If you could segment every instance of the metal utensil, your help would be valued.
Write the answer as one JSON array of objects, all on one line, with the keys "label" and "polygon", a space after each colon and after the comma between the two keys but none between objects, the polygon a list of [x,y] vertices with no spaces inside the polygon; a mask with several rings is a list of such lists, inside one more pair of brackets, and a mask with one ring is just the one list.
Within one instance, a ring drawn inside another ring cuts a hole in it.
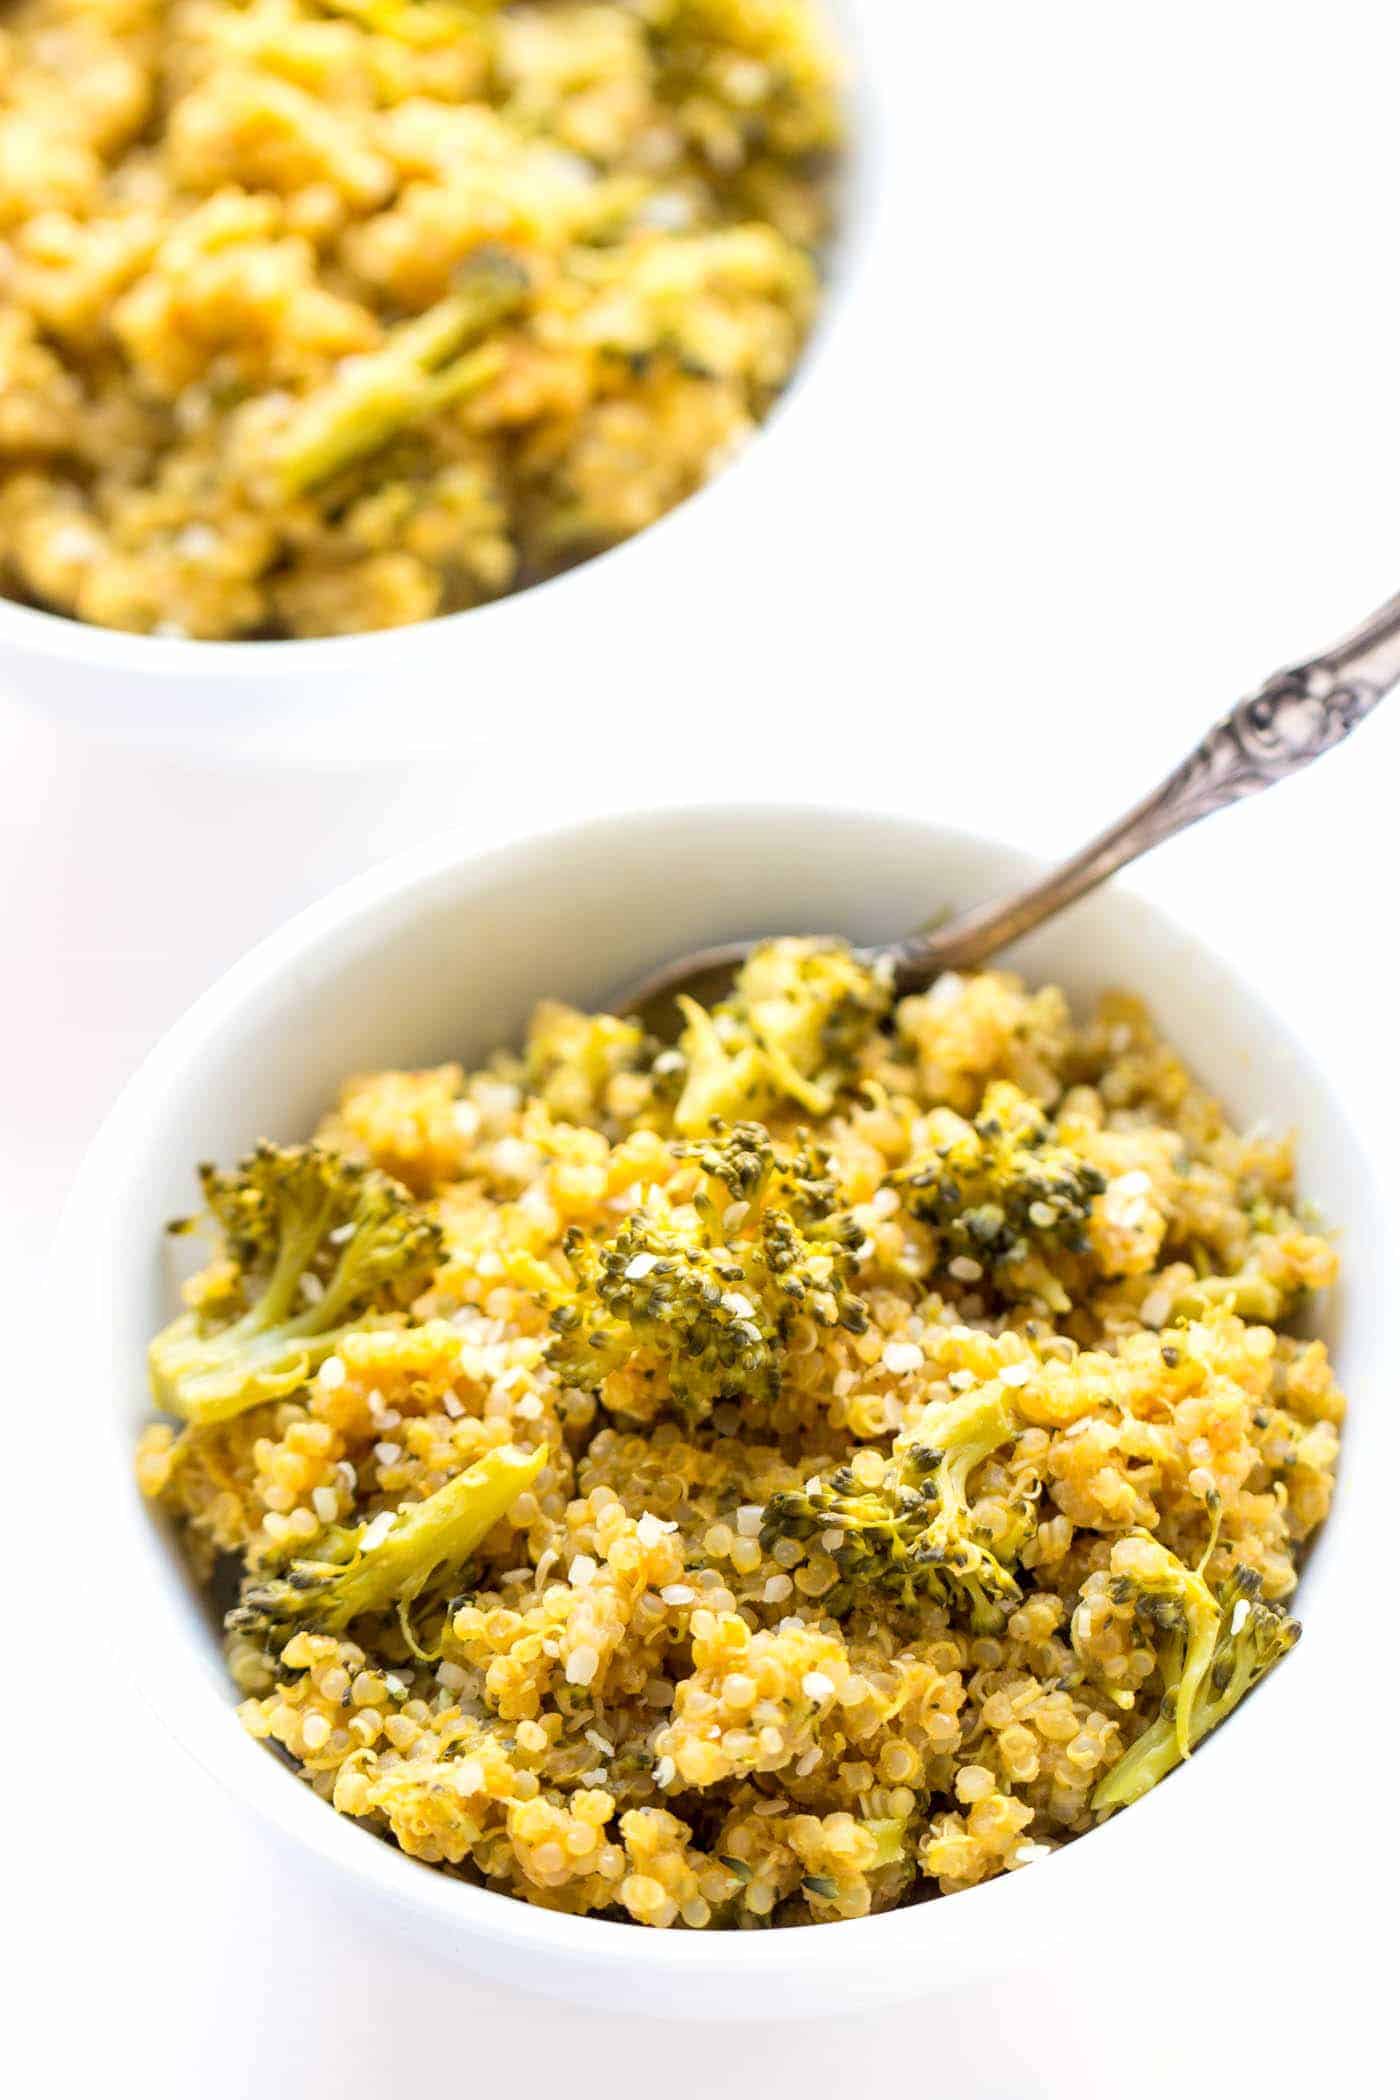
[{"label": "metal utensil", "polygon": [[[888,963],[899,995],[924,989],[944,970],[975,967],[1096,887],[1116,871],[1211,813],[1260,792],[1304,768],[1343,740],[1400,680],[1400,601],[1398,594],[1332,648],[1276,675],[1218,720],[1165,780],[1086,846],[1026,889],[886,945],[856,950],[870,964]],[[663,1039],[676,1034],[675,998],[685,992],[707,1005],[722,997],[756,942],[751,939],[693,951],[651,971],[613,1002],[615,1011],[636,1015]]]}]

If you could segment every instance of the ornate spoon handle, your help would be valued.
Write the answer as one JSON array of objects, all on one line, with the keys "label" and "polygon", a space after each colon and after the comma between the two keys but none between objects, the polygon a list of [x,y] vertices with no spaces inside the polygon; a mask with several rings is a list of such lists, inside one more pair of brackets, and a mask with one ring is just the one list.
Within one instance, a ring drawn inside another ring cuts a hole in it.
[{"label": "ornate spoon handle", "polygon": [[944,926],[915,934],[882,952],[894,957],[897,988],[902,991],[919,990],[943,969],[975,966],[1087,893],[1123,866],[1215,810],[1259,792],[1298,771],[1344,739],[1400,679],[1400,598],[1398,594],[1334,647],[1310,661],[1278,673],[1219,720],[1165,780],[1114,824],[1031,888],[1007,900],[980,907]]}]

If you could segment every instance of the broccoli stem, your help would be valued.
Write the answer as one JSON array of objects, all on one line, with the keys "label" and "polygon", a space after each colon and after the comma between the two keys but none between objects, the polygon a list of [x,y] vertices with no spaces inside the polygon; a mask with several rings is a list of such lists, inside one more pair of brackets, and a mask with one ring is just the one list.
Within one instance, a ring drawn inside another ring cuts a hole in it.
[{"label": "broccoli stem", "polygon": [[883,1818],[865,1818],[861,1826],[876,1843],[876,1853],[866,1871],[872,1871],[894,1863],[904,1856],[908,1817],[887,1817]]},{"label": "broccoli stem", "polygon": [[1189,1757],[1195,1737],[1193,1733],[1198,1695],[1212,1664],[1220,1622],[1219,1608],[1202,1578],[1194,1574],[1182,1597],[1187,1627],[1185,1659],[1176,1691],[1174,1726],[1175,1743],[1181,1757]]},{"label": "broccoli stem", "polygon": [[1226,1584],[1219,1605],[1211,1598],[1211,1619],[1194,1617],[1189,1606],[1186,1661],[1164,1699],[1162,1711],[1098,1785],[1090,1805],[1101,1816],[1137,1801],[1188,1756],[1298,1640],[1299,1626],[1275,1607],[1258,1603],[1258,1580],[1243,1570]]},{"label": "broccoli stem", "polygon": [[[349,1333],[401,1308],[427,1282],[440,1250],[441,1232],[396,1183],[316,1147],[263,1147],[229,1177],[208,1168],[203,1180],[210,1210],[223,1229],[225,1245],[242,1269],[241,1290],[252,1302],[240,1317],[221,1327],[196,1311],[180,1315],[152,1340],[147,1354],[152,1392],[159,1408],[197,1427],[217,1423],[294,1391]],[[336,1249],[327,1274],[326,1256]]]},{"label": "broccoli stem", "polygon": [[193,1315],[184,1315],[167,1327],[149,1346],[151,1385],[158,1406],[187,1422],[205,1426],[232,1418],[253,1406],[294,1391],[359,1323],[338,1318],[363,1295],[364,1259],[375,1250],[371,1233],[357,1233],[344,1249],[322,1295],[293,1315],[291,1307],[334,1213],[334,1203],[329,1193],[324,1204],[282,1239],[269,1282],[253,1308],[234,1324],[210,1337]]},{"label": "broccoli stem", "polygon": [[1203,1320],[1214,1310],[1222,1306],[1248,1321],[1276,1324],[1286,1311],[1283,1293],[1275,1283],[1259,1274],[1239,1274],[1232,1276],[1205,1276],[1183,1287],[1173,1298],[1171,1313],[1173,1319]]},{"label": "broccoli stem", "polygon": [[967,1482],[973,1470],[1018,1433],[1019,1420],[1002,1387],[995,1382],[952,1400],[931,1402],[908,1432],[897,1441],[896,1450],[906,1450],[918,1466],[922,1453],[938,1453],[939,1510],[956,1525],[968,1519]]},{"label": "broccoli stem", "polygon": [[281,442],[276,469],[280,491],[286,498],[301,494],[382,447],[399,434],[490,383],[503,368],[505,354],[500,345],[468,346],[522,304],[529,284],[525,271],[505,254],[482,252],[465,271],[458,288],[419,318],[397,329],[382,349],[356,361],[303,404]]},{"label": "broccoli stem", "polygon": [[1183,1760],[1173,1719],[1164,1712],[1130,1748],[1093,1793],[1092,1807],[1100,1814],[1131,1804],[1141,1798]]},{"label": "broccoli stem", "polygon": [[423,1500],[399,1509],[391,1526],[367,1546],[364,1541],[374,1522],[331,1536],[331,1545],[347,1554],[344,1560],[295,1559],[287,1573],[275,1573],[249,1591],[226,1622],[230,1631],[269,1634],[301,1627],[334,1634],[343,1630],[355,1619],[417,1597],[434,1572],[462,1565],[540,1472],[549,1451],[544,1444],[527,1454],[512,1446],[497,1448]]},{"label": "broccoli stem", "polygon": [[209,1338],[194,1314],[183,1315],[169,1325],[149,1346],[150,1387],[158,1409],[202,1428],[226,1421],[266,1402],[284,1397],[301,1386],[347,1335],[365,1323],[353,1322],[315,1333],[307,1331],[314,1307],[294,1321],[271,1327],[263,1303],[237,1323]]},{"label": "broccoli stem", "polygon": [[336,1571],[333,1600],[317,1612],[318,1621],[329,1631],[339,1631],[355,1617],[383,1608],[419,1588],[436,1567],[458,1566],[472,1553],[540,1472],[548,1451],[543,1444],[527,1454],[510,1445],[491,1452],[429,1496],[400,1510],[392,1527],[368,1553],[359,1548],[357,1559],[348,1571]]}]

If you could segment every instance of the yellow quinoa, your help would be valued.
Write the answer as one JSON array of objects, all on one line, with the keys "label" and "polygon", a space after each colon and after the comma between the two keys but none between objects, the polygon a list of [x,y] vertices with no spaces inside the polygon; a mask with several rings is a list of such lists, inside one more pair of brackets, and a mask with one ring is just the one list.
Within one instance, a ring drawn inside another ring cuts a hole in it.
[{"label": "yellow quinoa", "polygon": [[494,599],[629,536],[693,491],[746,441],[792,370],[814,309],[831,163],[839,143],[838,72],[814,0],[17,0],[0,14],[0,592],[107,627],[205,638],[326,635],[399,625]]},{"label": "yellow quinoa", "polygon": [[[1204,1627],[1198,1728],[1228,1708],[1226,1646],[1253,1613],[1287,1645],[1300,1554],[1329,1507],[1343,1408],[1324,1346],[1295,1330],[1304,1297],[1334,1281],[1334,1249],[1298,1217],[1288,1137],[1239,1133],[1127,995],[1077,1020],[1059,990],[989,971],[895,1002],[847,956],[787,941],[760,953],[726,1008],[692,1014],[678,1048],[661,1050],[629,1022],[542,1006],[525,1047],[469,1074],[456,1066],[352,1077],[318,1133],[320,1146],[404,1207],[429,1279],[407,1310],[382,1304],[281,1392],[215,1421],[157,1422],[141,1439],[140,1482],[174,1519],[197,1575],[238,1589],[226,1650],[249,1733],[283,1750],[315,1793],[422,1861],[538,1905],[662,1926],[752,1927],[848,1918],[958,1891],[1053,1852],[1142,1789],[1124,1784],[1156,1744],[1156,1777],[1194,1745],[1188,1684]],[[346,1624],[331,1624],[319,1603],[349,1567],[362,1579],[377,1550],[471,1491],[469,1468],[498,1482],[467,1547]],[[186,1293],[192,1329],[217,1337],[248,1300],[247,1252],[224,1216],[226,1241]],[[944,1557],[881,1560],[891,1533],[829,1520],[856,1507],[924,1525],[935,1478]],[[677,1291],[713,1350],[670,1351]],[[938,1469],[958,1436],[964,1460],[956,1496]],[[706,1297],[712,1254],[731,1287]]]}]

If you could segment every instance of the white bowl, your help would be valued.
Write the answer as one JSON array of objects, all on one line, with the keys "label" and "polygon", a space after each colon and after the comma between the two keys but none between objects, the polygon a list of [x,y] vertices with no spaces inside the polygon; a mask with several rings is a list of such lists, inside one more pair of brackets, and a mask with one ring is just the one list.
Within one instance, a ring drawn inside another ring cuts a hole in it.
[{"label": "white bowl", "polygon": [[[752,618],[776,625],[803,616],[809,570],[800,531],[818,524],[813,486],[830,469],[832,425],[855,432],[879,331],[861,327],[865,353],[845,354],[844,324],[853,307],[877,199],[889,65],[870,62],[871,34],[851,0],[824,0],[849,69],[849,143],[840,180],[839,225],[817,321],[789,385],[741,457],[654,525],[555,579],[466,612],[359,636],[274,641],[211,641],[122,633],[0,598],[0,691],[102,738],[185,751],[248,756],[383,759],[436,750],[470,757],[487,743],[499,709],[568,686],[576,707],[605,707],[611,691],[651,689],[658,659],[674,655],[674,632],[688,629],[687,659],[697,693],[728,668],[729,635],[747,623],[743,580],[763,589]],[[694,622],[697,574],[729,591],[729,621]]]},{"label": "white bowl", "polygon": [[1327,1307],[1325,1328],[1356,1410],[1344,1446],[1345,1491],[1304,1576],[1302,1646],[1199,1755],[1138,1805],[1043,1863],[960,1895],[874,1918],[801,1930],[694,1934],[561,1916],[439,1876],[332,1811],[241,1730],[212,1630],[170,1544],[133,1486],[132,1445],[150,1409],[142,1372],[145,1340],[170,1310],[160,1227],[189,1206],[194,1160],[233,1158],[261,1135],[302,1136],[350,1070],[472,1057],[517,1034],[538,994],[595,1002],[657,958],[711,938],[771,930],[822,930],[873,940],[1022,880],[1033,864],[1017,850],[917,822],[831,809],[681,809],[598,822],[477,857],[411,857],[374,871],[305,913],[246,957],[174,1027],[121,1097],[85,1163],[66,1213],[56,1273],[86,1284],[66,1315],[75,1390],[112,1397],[97,1431],[112,1554],[111,1580],[151,1703],[208,1771],[373,1909],[384,1930],[407,1927],[491,1977],[599,2006],[720,2018],[842,2012],[959,1983],[1022,1958],[1068,1925],[1201,1874],[1197,1844],[1228,1848],[1211,1866],[1224,1879],[1266,1838],[1250,1792],[1262,1768],[1302,1785],[1313,1778],[1306,1728],[1354,1639],[1346,1595],[1381,1532],[1377,1465],[1390,1228],[1356,1133],[1302,1048],[1209,947],[1115,884],[1027,942],[1011,960],[1084,1002],[1105,986],[1127,984],[1147,993],[1172,1039],[1240,1120],[1298,1126],[1301,1187],[1346,1234],[1347,1283]]}]

